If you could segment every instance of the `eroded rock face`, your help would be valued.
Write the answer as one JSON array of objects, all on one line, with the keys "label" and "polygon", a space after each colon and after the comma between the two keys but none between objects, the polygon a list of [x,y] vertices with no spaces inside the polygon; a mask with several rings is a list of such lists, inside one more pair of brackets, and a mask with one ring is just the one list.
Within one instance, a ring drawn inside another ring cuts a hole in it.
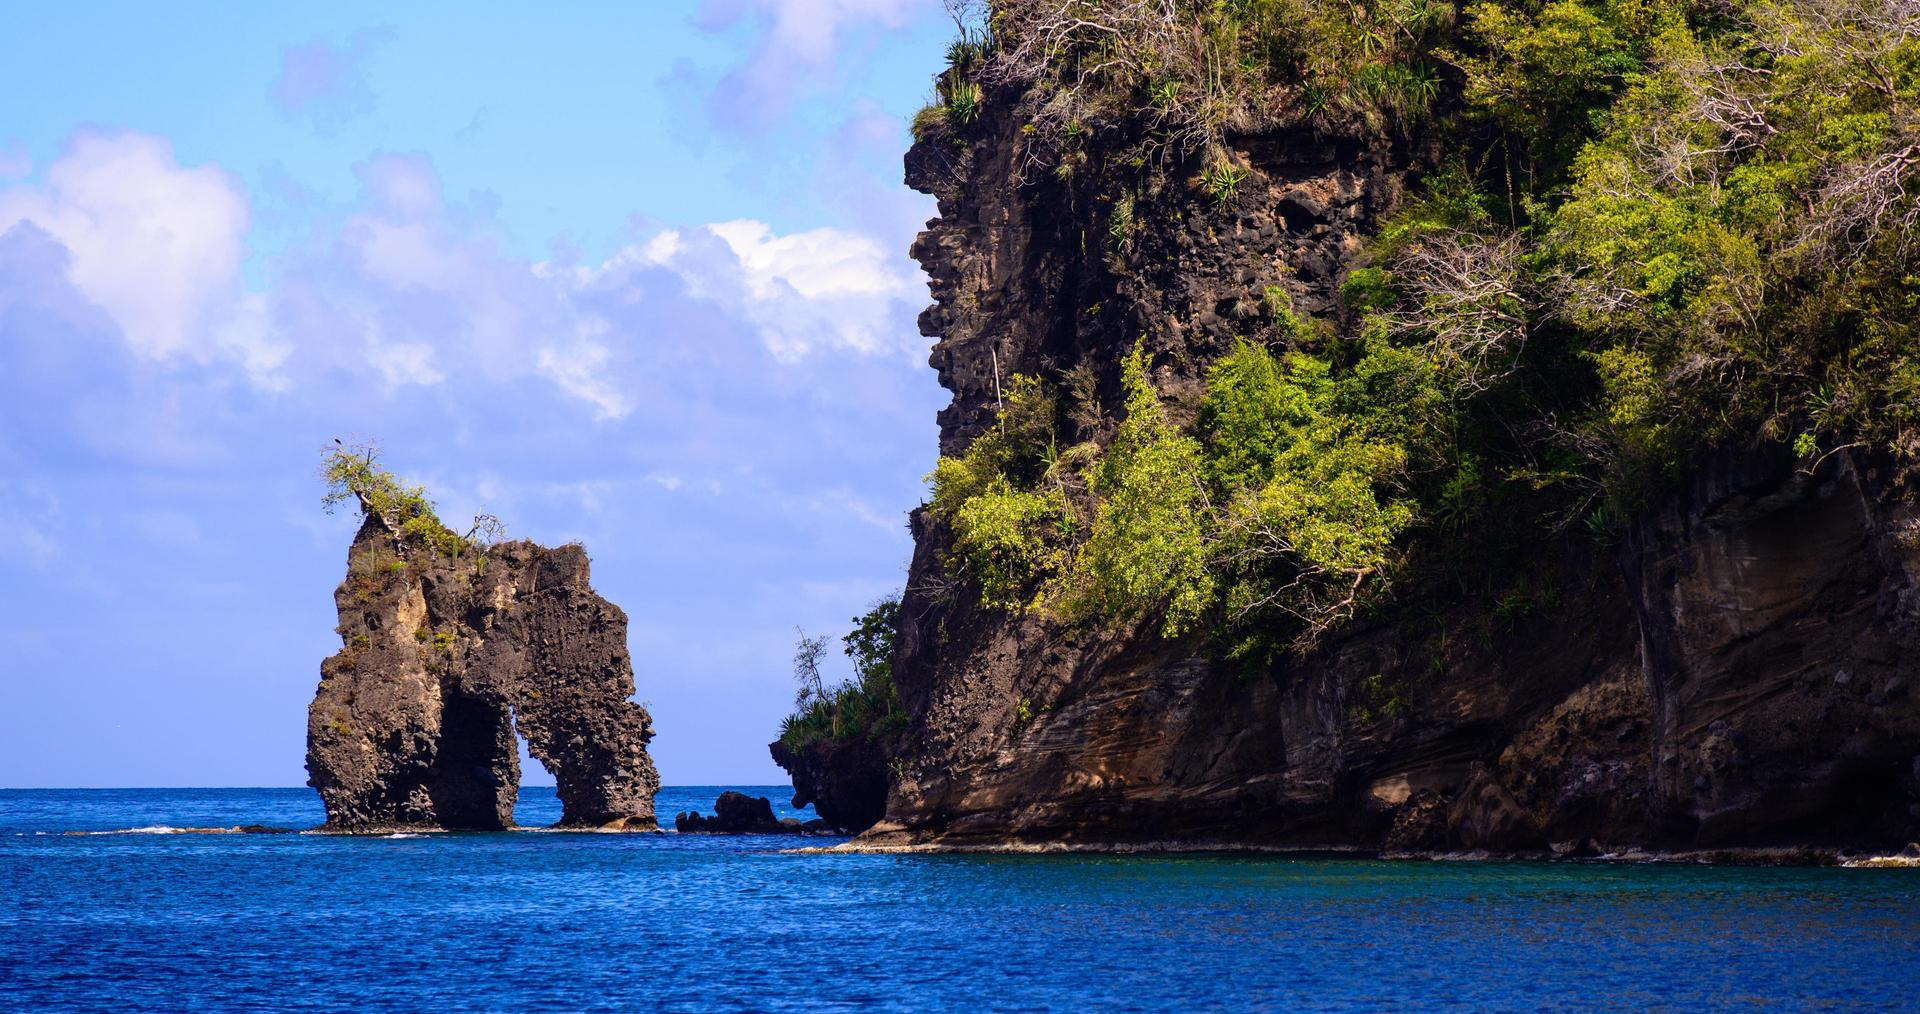
[{"label": "eroded rock face", "polygon": [[377,516],[363,523],[349,552],[348,576],[335,593],[344,648],[323,662],[321,682],[308,712],[308,782],[321,793],[331,829],[353,831],[410,828],[493,830],[511,827],[519,777],[516,731],[557,780],[565,826],[652,829],[658,776],[645,748],[653,731],[648,713],[629,699],[634,689],[624,612],[591,590],[586,553],[577,544],[550,549],[528,542],[502,543],[485,554],[450,558],[416,542],[400,538]]},{"label": "eroded rock face", "polygon": [[811,805],[822,820],[833,827],[856,833],[874,825],[885,813],[888,788],[888,755],[883,745],[864,739],[849,743],[824,741],[808,744],[795,750],[779,740],[769,745],[773,760],[792,774],[795,791],[791,804],[797,809]]},{"label": "eroded rock face", "polygon": [[[1530,563],[1552,595],[1504,617],[1453,589],[1341,630],[1315,653],[1253,674],[1217,659],[1202,641],[1162,642],[1148,626],[1088,631],[985,608],[942,567],[952,537],[935,518],[919,513],[893,671],[911,725],[884,749],[780,756],[803,797],[861,799],[846,815],[883,810],[864,843],[990,845],[1014,842],[1346,845],[1393,850],[1589,850],[1823,844],[1897,847],[1920,834],[1920,705],[1912,688],[1920,617],[1920,518],[1887,469],[1835,455],[1817,476],[1800,476],[1786,454],[1748,451],[1724,453],[1614,548],[1571,537]],[[1109,411],[1118,399],[1118,362],[1140,339],[1171,412],[1183,412],[1207,367],[1255,325],[1268,287],[1283,289],[1299,312],[1340,315],[1336,283],[1421,154],[1294,131],[1228,138],[1251,175],[1217,208],[1174,168],[1152,185],[1133,182],[1094,151],[1069,179],[1020,169],[1019,134],[1028,97],[994,94],[960,145],[939,137],[908,152],[907,182],[939,198],[939,215],[913,245],[937,300],[920,318],[951,405],[940,414],[942,453],[957,454],[993,421],[995,378],[1092,366]],[[1117,192],[1133,187],[1135,230],[1116,247],[1108,222]]]},{"label": "eroded rock face", "polygon": [[1809,474],[1782,450],[1771,454],[1721,454],[1696,473],[1689,487],[1637,527],[1625,561],[1643,642],[1652,742],[1650,791],[1656,815],[1668,833],[1707,844],[1881,839],[1903,827],[1910,837],[1920,824],[1920,703],[1910,688],[1920,653],[1920,526],[1911,502],[1885,488],[1889,469],[1840,454]]}]

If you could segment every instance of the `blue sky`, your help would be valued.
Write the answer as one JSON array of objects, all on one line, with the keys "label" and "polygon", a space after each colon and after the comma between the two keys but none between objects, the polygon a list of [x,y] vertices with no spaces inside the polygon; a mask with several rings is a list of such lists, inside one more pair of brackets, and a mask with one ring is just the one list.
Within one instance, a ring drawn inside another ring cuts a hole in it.
[{"label": "blue sky", "polygon": [[792,700],[788,661],[796,629],[843,634],[849,617],[901,583],[911,546],[904,523],[936,455],[934,413],[944,403],[913,320],[928,297],[906,248],[935,208],[899,183],[907,120],[925,100],[952,28],[936,0],[712,0],[688,4],[428,5],[14,7],[0,51],[0,418],[0,786],[302,784],[304,713],[322,658],[337,648],[331,592],[341,575],[353,520],[321,513],[318,454],[334,437],[378,439],[393,468],[427,485],[452,520],[488,510],[522,538],[586,542],[597,588],[628,611],[637,682],[659,729],[653,752],[669,784],[781,781],[764,748]]}]

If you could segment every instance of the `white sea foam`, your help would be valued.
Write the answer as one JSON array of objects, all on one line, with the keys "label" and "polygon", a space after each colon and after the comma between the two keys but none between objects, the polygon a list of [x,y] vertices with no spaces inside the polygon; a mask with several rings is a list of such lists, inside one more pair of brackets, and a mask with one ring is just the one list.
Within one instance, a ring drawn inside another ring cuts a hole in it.
[{"label": "white sea foam", "polygon": [[169,825],[152,825],[140,827],[120,829],[66,832],[73,835],[159,835],[233,833],[238,828],[210,827],[180,827]]},{"label": "white sea foam", "polygon": [[1841,864],[1848,867],[1865,868],[1920,868],[1920,854],[1910,850],[1899,854],[1875,856],[1849,860]]},{"label": "white sea foam", "polygon": [[184,829],[166,825],[154,825],[134,828],[103,830],[89,830],[66,832],[66,834],[84,836],[149,834],[154,835],[183,833]]}]

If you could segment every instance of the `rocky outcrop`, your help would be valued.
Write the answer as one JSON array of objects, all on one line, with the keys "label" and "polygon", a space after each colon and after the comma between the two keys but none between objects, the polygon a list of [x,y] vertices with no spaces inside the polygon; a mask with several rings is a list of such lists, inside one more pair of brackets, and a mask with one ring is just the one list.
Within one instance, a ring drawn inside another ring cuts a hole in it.
[{"label": "rocky outcrop", "polygon": [[795,748],[778,739],[769,746],[774,761],[790,773],[795,789],[791,804],[797,809],[811,805],[828,825],[854,834],[875,824],[885,813],[888,788],[888,753],[884,746],[867,738],[851,742],[819,741]]},{"label": "rocky outcrop", "polygon": [[[1611,549],[1577,537],[1538,547],[1529,580],[1548,591],[1496,612],[1486,592],[1438,582],[1423,600],[1349,625],[1313,653],[1255,672],[1218,658],[1203,640],[1163,641],[1146,627],[1063,628],[1038,617],[985,609],[943,567],[951,535],[925,511],[913,517],[915,544],[892,671],[911,726],[882,756],[822,749],[781,757],[803,798],[872,800],[884,786],[884,811],[856,844],[880,847],[1137,844],[1342,846],[1394,851],[1687,849],[1832,843],[1898,847],[1920,834],[1920,703],[1910,688],[1920,627],[1920,518],[1888,469],[1838,454],[1808,476],[1785,453],[1747,448],[1726,451]],[[1341,318],[1336,286],[1365,235],[1423,156],[1385,141],[1359,141],[1289,129],[1227,137],[1249,178],[1217,204],[1191,183],[1197,165],[1146,174],[1103,163],[1097,142],[1071,175],[1039,171],[1022,160],[1021,127],[1038,99],[1001,89],[962,138],[933,134],[907,154],[907,182],[939,199],[939,215],[913,245],[937,300],[920,318],[951,405],[940,414],[942,453],[957,454],[992,422],[995,388],[1011,375],[1091,367],[1109,414],[1117,400],[1119,359],[1140,339],[1155,364],[1155,382],[1176,413],[1236,335],[1257,333],[1278,288],[1299,312]],[[870,803],[835,820],[858,830]],[[1129,230],[1114,225],[1123,197],[1131,210]]]},{"label": "rocky outcrop", "polygon": [[727,834],[828,834],[834,831],[824,820],[801,821],[796,818],[775,818],[768,797],[752,797],[729,789],[717,797],[714,816],[704,816],[696,812],[683,812],[676,815],[675,830],[682,833]]},{"label": "rocky outcrop", "polygon": [[1253,174],[1218,202],[1189,179],[1200,171],[1197,162],[1150,174],[1122,165],[1133,153],[1091,151],[1088,163],[1065,178],[1029,161],[1020,131],[1048,97],[1000,90],[962,143],[942,135],[917,142],[906,155],[906,183],[937,198],[939,213],[910,250],[927,274],[934,303],[918,318],[921,333],[938,339],[929,360],[954,400],[939,413],[941,453],[956,455],[993,422],[996,393],[1014,373],[1041,375],[1084,364],[1095,371],[1104,404],[1117,404],[1120,359],[1139,340],[1160,366],[1155,385],[1175,398],[1194,387],[1209,364],[1262,324],[1278,294],[1302,315],[1333,313],[1342,272],[1376,218],[1400,192],[1407,154],[1383,133],[1366,140],[1322,136],[1306,126],[1234,139]]},{"label": "rocky outcrop", "polygon": [[309,709],[307,770],[326,807],[328,829],[354,831],[417,828],[497,830],[511,827],[519,777],[517,735],[557,780],[564,826],[640,830],[654,828],[653,797],[660,783],[645,746],[652,736],[651,718],[631,697],[634,690],[625,613],[590,589],[587,556],[578,544],[549,549],[523,540],[450,556],[428,542],[404,537],[376,515],[367,517],[349,550],[347,578],[335,592],[343,649],[322,664],[321,682]]}]

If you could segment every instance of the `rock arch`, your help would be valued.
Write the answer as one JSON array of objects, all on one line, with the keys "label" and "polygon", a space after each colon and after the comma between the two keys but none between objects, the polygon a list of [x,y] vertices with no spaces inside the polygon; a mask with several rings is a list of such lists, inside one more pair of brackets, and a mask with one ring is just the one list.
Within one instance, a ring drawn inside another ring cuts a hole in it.
[{"label": "rock arch", "polygon": [[625,613],[591,589],[587,553],[578,544],[549,548],[523,541],[453,551],[433,540],[409,538],[378,515],[368,515],[349,550],[347,578],[335,592],[343,649],[323,662],[321,681],[309,709],[307,770],[327,809],[327,829],[358,832],[410,828],[500,830],[512,827],[520,774],[516,732],[556,778],[563,809],[561,826],[651,830],[658,776],[645,747],[654,734],[649,713],[630,699],[634,689]]}]

